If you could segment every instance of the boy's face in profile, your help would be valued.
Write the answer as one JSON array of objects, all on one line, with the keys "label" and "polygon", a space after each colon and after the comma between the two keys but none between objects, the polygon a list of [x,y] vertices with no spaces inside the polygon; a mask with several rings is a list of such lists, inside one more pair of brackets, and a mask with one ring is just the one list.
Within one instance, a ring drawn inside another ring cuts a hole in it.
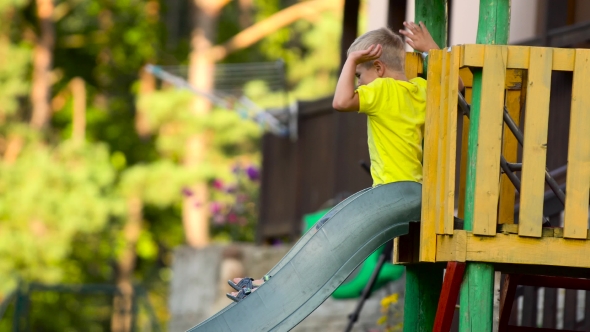
[{"label": "boy's face in profile", "polygon": [[372,82],[377,78],[379,78],[379,77],[376,66],[372,63],[369,67],[367,63],[361,63],[356,66],[356,72],[355,76],[357,77],[359,86],[368,84]]}]

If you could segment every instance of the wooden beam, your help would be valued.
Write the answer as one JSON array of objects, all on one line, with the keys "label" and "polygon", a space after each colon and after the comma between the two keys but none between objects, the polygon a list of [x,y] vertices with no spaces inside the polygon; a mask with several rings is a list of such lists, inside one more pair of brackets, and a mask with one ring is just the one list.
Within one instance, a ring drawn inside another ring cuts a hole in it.
[{"label": "wooden beam", "polygon": [[541,48],[533,48],[530,52],[530,67],[527,86],[527,98],[525,114],[525,122],[523,156],[523,166],[521,176],[520,212],[519,219],[519,236],[541,237],[542,233],[544,190],[544,182],[546,166],[548,124],[549,114],[549,101],[551,86],[551,66],[553,53],[551,49]]},{"label": "wooden beam", "polygon": [[340,60],[341,58],[340,66],[343,66],[347,58],[347,51],[349,47],[356,38],[357,37],[359,16],[360,0],[345,0],[343,14],[342,27],[341,48],[340,46],[341,55]]},{"label": "wooden beam", "polygon": [[446,127],[447,131],[445,139],[446,147],[446,155],[444,160],[446,172],[444,175],[445,186],[444,197],[445,202],[443,208],[443,233],[453,235],[454,225],[455,195],[455,183],[457,150],[457,101],[459,78],[459,68],[460,48],[455,46],[451,53],[447,52],[449,58],[448,94],[446,112]]},{"label": "wooden beam", "polygon": [[541,328],[532,327],[520,326],[516,326],[508,325],[505,330],[501,330],[499,331],[506,332],[576,332],[573,330],[563,330],[559,329]]},{"label": "wooden beam", "polygon": [[[530,52],[532,48],[527,46],[509,46],[506,67],[510,69],[529,69]],[[483,45],[462,45],[462,55],[460,65],[462,67],[483,67],[484,60],[485,46]],[[574,69],[575,49],[552,49],[553,53],[553,58],[551,64],[552,70],[561,71],[573,71]]]},{"label": "wooden beam", "polygon": [[424,190],[422,190],[422,218],[420,236],[420,261],[431,262],[435,262],[436,246],[436,242],[437,218],[434,208],[437,198],[437,194],[436,190],[438,178],[437,171],[437,166],[438,152],[440,143],[438,139],[439,131],[439,121],[441,85],[442,63],[443,50],[434,50],[429,53],[430,61],[430,65],[428,69],[429,83],[427,87],[427,104],[425,124],[424,150],[423,157],[424,162],[423,175],[423,180]]},{"label": "wooden beam", "polygon": [[[467,265],[467,272],[461,290],[461,298],[459,332],[492,332],[494,269],[492,265],[476,263]],[[474,73],[473,90],[473,102],[471,112],[468,146],[468,152],[465,206],[465,219],[464,228],[469,231],[474,229],[476,198],[478,189],[476,183],[478,168],[479,156],[478,151],[480,124],[483,123],[481,119],[482,93],[482,73],[477,69]],[[510,0],[480,0],[479,21],[476,42],[480,44],[507,44],[509,34],[510,16]],[[495,178],[493,172],[490,177]],[[500,134],[502,128],[500,123]]]},{"label": "wooden beam", "polygon": [[550,276],[534,275],[530,275],[520,279],[519,284],[522,285],[538,287],[561,288],[579,290],[585,290],[590,291],[590,279],[579,278],[561,277]]},{"label": "wooden beam", "polygon": [[424,23],[431,34],[434,40],[439,47],[443,48],[447,46],[447,0],[417,0],[415,6],[415,22],[424,22]]},{"label": "wooden beam", "polygon": [[468,263],[466,267],[466,275],[461,286],[459,331],[482,332],[492,332],[493,304],[494,268],[492,264],[473,263]]},{"label": "wooden beam", "polygon": [[438,304],[434,325],[433,332],[448,332],[450,330],[454,315],[461,284],[464,275],[465,267],[465,263],[455,262],[448,262],[445,274],[442,288]]},{"label": "wooden beam", "polygon": [[[520,122],[521,106],[525,89],[522,84],[526,84],[524,70],[508,69],[506,77],[506,106],[509,114],[518,127]],[[514,224],[514,210],[516,191],[515,187],[509,179],[506,173],[502,173],[500,180],[500,200],[498,212],[498,223],[503,224]],[[502,155],[506,158],[507,162],[513,163],[517,162],[519,143],[506,124],[504,124],[503,135],[503,140]]]},{"label": "wooden beam", "polygon": [[[507,50],[505,46],[495,46],[490,45],[485,46],[484,63],[478,119],[477,130],[477,142],[474,147],[475,161],[475,168],[473,204],[473,211],[477,211],[471,217],[473,230],[475,234],[495,236],[497,220],[497,209],[499,197],[499,191],[500,163],[503,122],[504,92],[506,73],[505,63],[506,65]],[[474,123],[473,110],[470,123]]]},{"label": "wooden beam", "polygon": [[553,237],[545,237],[537,238],[523,237],[513,234],[499,234],[495,237],[480,236],[461,230],[455,230],[454,236],[442,235],[437,236],[437,248],[436,259],[441,262],[448,261],[459,261],[458,256],[465,255],[464,261],[499,263],[520,264],[590,268],[590,256],[586,254],[590,251],[590,240],[569,239]]},{"label": "wooden beam", "polygon": [[403,332],[428,332],[432,331],[442,284],[443,269],[438,265],[430,263],[425,263],[421,264],[415,264],[406,266],[406,290],[404,308],[404,319]]},{"label": "wooden beam", "polygon": [[[438,179],[436,183],[436,203],[434,208],[437,212],[436,225],[436,234],[453,234],[452,227],[453,229],[452,213],[451,216],[451,226],[450,233],[445,233],[445,223],[448,218],[447,213],[447,202],[448,198],[447,193],[449,189],[448,179],[451,174],[455,174],[454,170],[449,169],[450,164],[447,161],[447,157],[450,153],[450,146],[456,142],[449,139],[449,125],[448,120],[450,111],[449,107],[457,108],[457,102],[449,104],[449,92],[450,88],[449,79],[451,72],[451,54],[443,49],[442,66],[442,72],[440,81],[441,89],[439,101],[438,105],[440,109],[438,119],[439,126],[438,135],[438,155],[436,159],[436,164],[438,168],[436,175]],[[456,94],[450,98],[453,100]],[[454,197],[450,201],[454,203]],[[453,190],[455,185],[453,182]],[[455,156],[453,154],[453,161]]]},{"label": "wooden beam", "polygon": [[499,331],[504,331],[508,326],[513,305],[516,291],[516,287],[521,276],[514,274],[510,275],[505,275],[504,280],[502,287],[500,296]]},{"label": "wooden beam", "polygon": [[590,139],[588,135],[590,131],[590,86],[588,79],[590,72],[590,50],[576,50],[575,69],[573,83],[570,130],[568,153],[568,174],[566,182],[567,196],[564,215],[564,238],[586,238],[588,226],[588,208],[590,185]]}]

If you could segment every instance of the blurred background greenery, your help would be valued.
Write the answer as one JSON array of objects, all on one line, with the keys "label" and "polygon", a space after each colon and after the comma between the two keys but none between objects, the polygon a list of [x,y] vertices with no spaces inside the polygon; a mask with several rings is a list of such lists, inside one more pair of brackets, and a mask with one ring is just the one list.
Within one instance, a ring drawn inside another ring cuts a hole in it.
[{"label": "blurred background greenery", "polygon": [[[285,62],[285,83],[279,86],[253,71],[239,91],[263,108],[282,107],[294,100],[313,99],[331,94],[336,82],[339,59],[341,0],[327,0],[0,0],[0,300],[6,300],[21,281],[28,285],[112,284],[128,290],[131,284],[142,285],[162,327],[168,319],[167,296],[172,249],[185,243],[198,248],[215,242],[254,241],[259,187],[261,126],[235,112],[195,99],[194,95],[155,78],[143,69],[148,63],[173,68],[198,89],[215,92],[215,65]],[[87,331],[113,328],[112,306],[118,306],[109,295],[77,295],[41,290],[30,297],[29,327],[37,331]],[[9,307],[0,323],[0,330],[9,330],[14,307]]]}]

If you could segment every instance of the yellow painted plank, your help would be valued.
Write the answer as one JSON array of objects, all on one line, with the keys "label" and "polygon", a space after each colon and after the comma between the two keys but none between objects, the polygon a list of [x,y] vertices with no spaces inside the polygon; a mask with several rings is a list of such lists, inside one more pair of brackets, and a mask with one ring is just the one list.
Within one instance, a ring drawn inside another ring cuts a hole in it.
[{"label": "yellow painted plank", "polygon": [[484,53],[485,45],[479,44],[466,44],[461,46],[462,50],[462,54],[461,58],[460,67],[482,67],[484,60]]},{"label": "yellow painted plank", "polygon": [[[470,69],[468,68],[460,68],[459,73],[460,76],[463,82],[465,88],[471,88],[473,85],[473,75]],[[462,56],[462,53],[460,53],[460,56]],[[459,61],[461,61],[460,58]]]},{"label": "yellow painted plank", "polygon": [[437,261],[453,261],[466,262],[466,232],[462,230],[455,230],[452,236],[448,235],[437,235]]},{"label": "yellow painted plank", "polygon": [[527,84],[527,97],[525,113],[523,159],[523,168],[521,174],[520,209],[519,222],[519,236],[541,237],[542,233],[543,204],[544,196],[544,179],[546,167],[547,137],[551,80],[552,49],[546,48],[532,48],[530,52],[530,66]]},{"label": "yellow painted plank", "polygon": [[575,49],[569,49],[555,48],[553,52],[553,57],[552,66],[553,70],[560,71],[574,71],[574,63],[576,51]]},{"label": "yellow painted plank", "polygon": [[439,119],[440,97],[441,90],[440,85],[442,66],[442,57],[443,51],[439,50],[431,50],[429,54],[429,59],[427,97],[424,145],[423,166],[422,215],[422,219],[420,231],[420,261],[434,262],[436,253],[436,217],[434,209],[436,202],[436,188],[438,148],[438,129]]},{"label": "yellow painted plank", "polygon": [[454,226],[455,196],[455,180],[457,152],[457,118],[459,71],[460,53],[460,47],[454,46],[448,54],[449,58],[448,63],[449,67],[447,88],[448,94],[446,111],[445,116],[447,134],[444,141],[446,154],[444,161],[445,165],[445,173],[443,178],[445,182],[444,187],[443,228],[443,234],[453,235]]},{"label": "yellow painted plank", "polygon": [[529,56],[531,47],[527,46],[511,46],[508,50],[508,61],[507,68],[516,68],[525,69],[529,67]]},{"label": "yellow painted plank", "polygon": [[[521,92],[523,81],[523,70],[516,70],[512,69],[507,71],[506,84],[506,106],[510,115],[518,127],[519,124],[521,105]],[[502,174],[500,180],[500,196],[498,224],[510,224],[514,223],[514,209],[516,189],[508,178],[506,174]],[[504,124],[503,145],[502,154],[508,162],[517,162],[518,142],[506,124]]]},{"label": "yellow painted plank", "polygon": [[[529,237],[523,237],[513,234],[499,234],[495,237],[491,237],[477,236],[461,230],[455,232],[462,232],[466,233],[466,261],[490,262],[495,263],[528,264],[577,267],[590,268],[590,240],[567,239],[554,237],[531,238]],[[454,245],[456,249],[459,243],[451,244],[445,243],[447,247]],[[455,234],[452,238],[456,238]]]},{"label": "yellow painted plank", "polygon": [[499,164],[502,145],[502,138],[505,76],[507,51],[507,46],[485,45],[485,52],[482,82],[477,156],[474,203],[473,230],[474,234],[495,236],[496,232],[497,212],[499,192],[499,183],[500,169]]},{"label": "yellow painted plank", "polygon": [[405,67],[405,73],[407,78],[410,79],[414,78],[418,76],[418,70],[419,64],[422,65],[422,63],[421,58],[419,54],[414,52],[408,52],[407,54],[406,52]]},{"label": "yellow painted plank", "polygon": [[566,183],[566,191],[567,195],[564,216],[564,238],[586,238],[588,223],[588,208],[590,184],[590,50],[577,49],[575,55],[575,66],[572,91],[571,112],[570,132],[568,154],[568,167]]},{"label": "yellow painted plank", "polygon": [[530,52],[533,50],[545,50],[549,49],[553,50],[553,56],[551,64],[551,69],[558,71],[572,71],[574,67],[574,49],[568,49],[552,48],[538,47],[515,46],[510,46],[508,54],[508,68],[523,69],[530,68]]},{"label": "yellow painted plank", "polygon": [[392,240],[394,240],[393,247],[393,253],[392,258],[393,256],[393,264],[395,264],[400,263],[399,258],[399,237],[397,237]]},{"label": "yellow painted plank", "polygon": [[435,207],[436,219],[436,234],[444,234],[445,207],[446,203],[447,191],[448,163],[446,162],[449,154],[448,147],[448,123],[447,119],[449,103],[449,85],[450,65],[451,55],[444,49],[442,57],[442,65],[440,101],[439,128],[438,144],[439,144],[437,163],[437,171],[436,192],[437,194]]},{"label": "yellow painted plank", "polygon": [[515,90],[519,91],[522,90],[522,81],[524,76],[526,76],[523,69],[508,69],[506,70],[505,89],[508,90]]},{"label": "yellow painted plank", "polygon": [[[530,50],[535,49],[547,49],[547,48],[523,46],[508,46],[507,68],[520,69],[528,69],[529,67]],[[461,67],[482,67],[484,62],[484,45],[462,45],[463,49],[463,55],[461,59]],[[553,70],[562,71],[573,71],[574,67],[574,49],[563,49],[555,48],[551,66]]]}]

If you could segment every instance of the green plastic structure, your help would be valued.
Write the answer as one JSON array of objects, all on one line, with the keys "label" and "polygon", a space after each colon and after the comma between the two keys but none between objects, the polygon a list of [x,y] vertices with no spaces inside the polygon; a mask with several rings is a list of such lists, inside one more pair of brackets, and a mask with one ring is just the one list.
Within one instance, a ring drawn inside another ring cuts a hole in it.
[{"label": "green plastic structure", "polygon": [[336,206],[300,239],[281,261],[267,274],[273,277],[240,302],[231,304],[210,318],[189,330],[189,332],[214,331],[218,332],[273,331],[288,331],[304,319],[325,301],[368,256],[389,240],[408,233],[410,222],[420,221],[421,201],[421,184],[413,182],[398,182],[367,189],[353,195]]}]

